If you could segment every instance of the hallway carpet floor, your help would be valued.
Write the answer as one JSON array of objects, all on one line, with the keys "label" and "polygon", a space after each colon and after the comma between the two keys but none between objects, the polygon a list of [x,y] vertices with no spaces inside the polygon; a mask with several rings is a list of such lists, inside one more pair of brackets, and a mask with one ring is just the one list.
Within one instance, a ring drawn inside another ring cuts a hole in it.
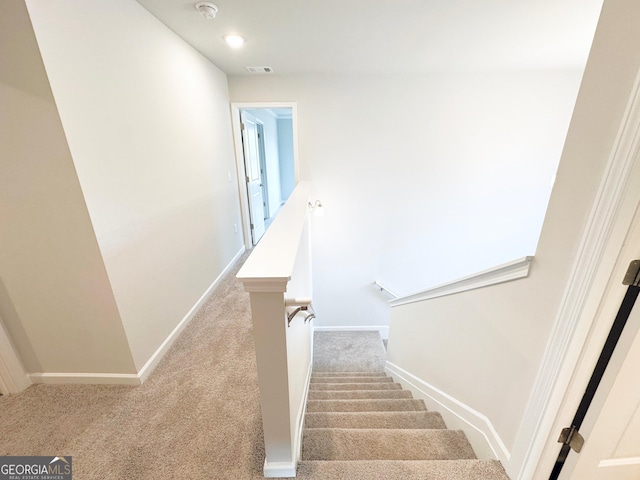
[{"label": "hallway carpet floor", "polygon": [[231,479],[262,479],[264,452],[257,371],[248,296],[234,277],[246,256],[229,272],[183,332],[143,386],[87,385],[33,385],[20,394],[0,396],[0,455],[72,455],[74,479],[82,480]]}]

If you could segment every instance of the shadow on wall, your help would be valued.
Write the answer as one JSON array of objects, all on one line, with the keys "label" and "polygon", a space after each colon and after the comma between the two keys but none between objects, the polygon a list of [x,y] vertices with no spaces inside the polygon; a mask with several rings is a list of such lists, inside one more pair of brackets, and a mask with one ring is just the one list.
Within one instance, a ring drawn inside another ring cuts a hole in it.
[{"label": "shadow on wall", "polygon": [[0,278],[0,322],[4,322],[5,329],[9,334],[15,349],[16,343],[20,344],[22,356],[21,360],[28,363],[25,365],[32,371],[40,371],[41,367],[22,324],[15,309],[14,305],[9,295],[1,276]]}]

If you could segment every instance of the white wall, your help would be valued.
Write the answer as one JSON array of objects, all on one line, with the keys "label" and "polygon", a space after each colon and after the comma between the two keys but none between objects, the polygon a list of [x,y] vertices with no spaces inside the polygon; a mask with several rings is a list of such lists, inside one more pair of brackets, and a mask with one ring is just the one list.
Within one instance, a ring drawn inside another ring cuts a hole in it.
[{"label": "white wall", "polygon": [[371,285],[377,279],[399,293],[408,293],[499,264],[534,252],[581,74],[577,71],[550,71],[380,76],[363,75],[290,77],[229,77],[230,94],[233,101],[298,101],[298,126],[301,179],[312,179],[327,213],[314,227],[314,270],[319,325],[383,325],[388,323],[388,306]]},{"label": "white wall", "polygon": [[281,176],[279,158],[280,158],[278,137],[278,126],[277,119],[267,109],[248,109],[248,111],[263,123],[265,154],[266,174],[268,189],[268,201],[270,217],[273,217],[280,207],[282,203],[280,176]]},{"label": "white wall", "polygon": [[522,424],[532,390],[558,312],[583,232],[616,137],[640,64],[640,52],[637,48],[640,33],[633,19],[637,17],[638,5],[630,1],[606,4],[573,115],[531,274],[527,279],[399,307],[393,309],[389,342],[388,361],[406,370],[485,416],[495,429],[493,433],[502,440],[511,456],[505,463],[508,473],[515,479],[526,453],[536,425]]},{"label": "white wall", "polygon": [[27,372],[135,373],[135,369],[114,297],[104,266],[62,126],[24,3],[14,1],[0,3],[0,143],[2,152],[0,158],[0,313]]},{"label": "white wall", "polygon": [[60,0],[27,0],[27,4],[99,246],[138,372],[243,246],[240,234],[234,234],[234,224],[241,224],[229,112],[226,76],[134,1]]}]

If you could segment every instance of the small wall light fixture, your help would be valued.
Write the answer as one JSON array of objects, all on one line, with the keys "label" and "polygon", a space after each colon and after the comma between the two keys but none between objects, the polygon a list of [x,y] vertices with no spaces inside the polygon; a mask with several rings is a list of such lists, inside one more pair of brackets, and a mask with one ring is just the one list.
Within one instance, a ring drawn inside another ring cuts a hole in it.
[{"label": "small wall light fixture", "polygon": [[324,216],[324,209],[322,204],[320,200],[316,200],[313,204],[309,201],[309,208],[315,217]]},{"label": "small wall light fixture", "polygon": [[214,4],[210,2],[200,2],[195,4],[195,8],[200,12],[202,16],[208,19],[212,19],[215,18],[218,12],[218,7]]}]

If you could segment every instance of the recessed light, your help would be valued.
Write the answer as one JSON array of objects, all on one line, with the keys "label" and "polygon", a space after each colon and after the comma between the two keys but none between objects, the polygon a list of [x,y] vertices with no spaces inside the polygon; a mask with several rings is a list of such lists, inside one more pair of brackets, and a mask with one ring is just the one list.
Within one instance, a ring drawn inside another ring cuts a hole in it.
[{"label": "recessed light", "polygon": [[224,41],[232,48],[240,48],[245,43],[245,39],[241,36],[233,34],[231,34],[223,36]]}]

